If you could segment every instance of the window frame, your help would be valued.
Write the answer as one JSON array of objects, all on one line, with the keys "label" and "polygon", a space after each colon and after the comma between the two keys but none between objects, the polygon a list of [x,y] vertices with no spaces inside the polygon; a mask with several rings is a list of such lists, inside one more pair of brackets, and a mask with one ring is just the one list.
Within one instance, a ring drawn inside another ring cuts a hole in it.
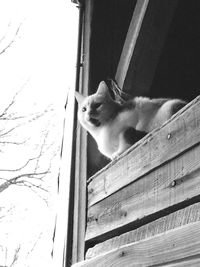
[{"label": "window frame", "polygon": [[[73,264],[84,260],[85,250],[85,238],[86,220],[87,176],[87,132],[78,124],[77,115],[77,103],[75,103],[74,130],[75,142],[73,143],[72,156],[71,176],[70,195],[68,229],[68,238],[66,246],[65,265],[63,266],[70,266]],[[76,90],[84,95],[88,95],[90,68],[89,60],[90,56],[90,45],[91,23],[93,4],[93,0],[88,0],[87,3],[82,1],[78,1],[79,15],[79,36],[77,58],[77,63],[76,86]]]},{"label": "window frame", "polygon": [[[115,78],[120,88],[125,89],[130,93],[130,85],[136,88],[132,95],[140,94],[141,95],[149,90],[152,82],[162,49],[178,0],[166,0],[163,6],[164,2],[159,0],[137,0],[137,1],[121,55],[118,66]],[[71,184],[70,209],[70,213],[71,219],[68,224],[68,239],[66,251],[67,251],[66,258],[71,258],[71,263],[73,264],[84,260],[85,250],[85,231],[87,222],[86,213],[87,208],[86,204],[87,198],[87,133],[80,127],[78,127],[76,114],[77,106],[75,107],[75,122],[74,135],[76,135],[76,141],[73,146]],[[78,72],[77,91],[87,96],[90,86],[90,44],[91,26],[92,12],[94,3],[93,0],[88,0],[79,5],[80,11],[81,42],[80,49],[81,66],[77,66]],[[159,12],[158,19],[162,17],[164,24],[153,27],[153,17]],[[150,43],[153,50],[153,53],[149,53],[148,47]],[[160,34],[155,45],[153,42],[157,34]],[[142,55],[146,49],[149,54]],[[145,70],[141,74],[141,69]],[[152,26],[149,31],[149,25]]]}]

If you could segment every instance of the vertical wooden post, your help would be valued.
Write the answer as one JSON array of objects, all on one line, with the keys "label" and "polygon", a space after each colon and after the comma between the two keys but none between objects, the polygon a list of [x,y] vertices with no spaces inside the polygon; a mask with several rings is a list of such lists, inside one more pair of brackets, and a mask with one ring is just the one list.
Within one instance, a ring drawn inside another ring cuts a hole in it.
[{"label": "vertical wooden post", "polygon": [[[86,219],[87,178],[87,134],[85,130],[81,127],[77,121],[76,110],[75,113],[75,119],[74,140],[76,140],[74,144],[73,158],[72,175],[72,184],[71,188],[72,192],[71,196],[73,203],[70,208],[71,208],[71,214],[68,215],[71,216],[71,220],[69,229],[71,236],[71,243],[68,244],[68,249],[72,250],[70,256],[72,264],[84,260],[85,250],[85,241]],[[79,42],[81,45],[78,49],[78,58],[81,60],[77,60],[77,69],[76,90],[85,95],[89,94],[88,93],[89,83],[89,67],[90,37],[91,15],[93,4],[92,0],[88,0],[83,2],[80,12],[79,32],[81,32]]]}]

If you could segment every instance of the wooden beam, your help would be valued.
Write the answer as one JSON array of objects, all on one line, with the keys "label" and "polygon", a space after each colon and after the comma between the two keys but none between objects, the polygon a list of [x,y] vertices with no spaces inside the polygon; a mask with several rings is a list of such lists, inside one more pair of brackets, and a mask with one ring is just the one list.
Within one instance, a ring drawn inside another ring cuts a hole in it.
[{"label": "wooden beam", "polygon": [[87,150],[86,135],[83,129],[79,128],[77,131],[76,152],[75,165],[75,173],[74,180],[75,184],[74,191],[74,204],[73,213],[70,215],[73,216],[73,235],[72,242],[73,246],[72,253],[72,262],[74,263],[84,259],[85,240],[85,236],[86,204],[86,178],[87,180],[86,159],[87,155],[86,154]]},{"label": "wooden beam", "polygon": [[145,222],[142,221],[154,221],[159,211],[165,214],[172,210],[185,206],[192,201],[193,198],[198,197],[198,202],[200,199],[199,187],[200,173],[200,144],[176,158],[161,166],[138,180],[137,180],[101,201],[90,207],[88,211],[88,219],[86,235],[86,240],[95,239],[99,241],[107,239],[107,236],[114,236],[124,231],[122,227],[128,226],[131,224],[132,229]]},{"label": "wooden beam", "polygon": [[[72,263],[75,263],[84,259],[85,249],[86,208],[86,197],[87,187],[86,183],[87,179],[87,134],[85,130],[81,127],[77,127],[77,115],[75,121],[74,138],[77,142],[74,142],[75,149],[74,150],[74,159],[72,183],[74,186],[72,195],[74,200],[74,205],[70,204],[71,214],[68,215],[72,217],[70,228],[71,242],[68,246],[67,250],[71,249],[73,255],[68,255],[68,259],[66,259]],[[81,69],[78,74],[80,78],[78,82],[78,88],[79,92],[85,95],[88,95],[89,73],[89,69],[90,65],[89,62],[90,40],[91,29],[91,16],[93,5],[93,0],[89,0],[84,3],[84,14],[83,11],[83,6],[81,6],[81,11],[80,11],[83,16],[83,20],[80,21],[79,27],[83,27],[84,35],[84,39],[82,35],[80,37],[82,40],[81,54],[84,55],[84,63],[81,55],[81,59],[80,66],[76,67]],[[73,246],[70,248],[68,247]]]},{"label": "wooden beam", "polygon": [[178,0],[167,0],[163,1],[157,0],[140,0],[137,4],[130,25],[116,74],[116,80],[121,88],[122,88],[127,92],[133,95],[147,95],[151,86],[155,72],[170,25],[174,15]]},{"label": "wooden beam", "polygon": [[134,266],[158,266],[170,264],[176,264],[182,261],[185,263],[188,262],[188,266],[193,266],[189,264],[193,261],[196,265],[196,263],[200,258],[200,222],[195,222],[181,227],[142,241],[120,247],[120,248],[107,253],[89,260],[84,261],[74,265],[73,267],[79,267],[83,266],[88,267],[100,267],[104,266],[108,267],[115,266],[127,266],[125,267]]},{"label": "wooden beam", "polygon": [[173,263],[173,265],[170,264],[172,263],[170,263],[164,266],[169,267],[189,267],[187,266],[194,267],[199,267],[200,265],[200,259],[198,255],[196,256],[193,257],[195,258],[192,257],[188,259],[178,261],[178,262]]},{"label": "wooden beam", "polygon": [[117,160],[113,161],[98,173],[91,178],[88,187],[88,206],[90,207],[99,201],[107,197],[130,183],[143,176],[154,169],[185,151],[199,142],[200,138],[200,97],[198,97],[191,102],[184,108],[158,129],[151,133],[124,153]]},{"label": "wooden beam", "polygon": [[134,230],[125,233],[121,235],[117,235],[114,237],[103,242],[97,244],[89,249],[86,253],[86,259],[90,259],[97,256],[108,252],[121,246],[140,241],[154,236],[162,233],[176,228],[193,222],[200,221],[200,212],[199,214],[200,207],[200,203],[196,203],[189,206],[174,212],[166,216],[160,218],[152,222],[146,224]]},{"label": "wooden beam", "polygon": [[120,59],[117,70],[115,79],[118,83],[118,84],[122,89],[126,75],[133,53],[136,43],[140,30],[143,20],[149,1],[150,0],[138,0],[136,6],[134,10],[132,19],[129,28],[126,39]]}]

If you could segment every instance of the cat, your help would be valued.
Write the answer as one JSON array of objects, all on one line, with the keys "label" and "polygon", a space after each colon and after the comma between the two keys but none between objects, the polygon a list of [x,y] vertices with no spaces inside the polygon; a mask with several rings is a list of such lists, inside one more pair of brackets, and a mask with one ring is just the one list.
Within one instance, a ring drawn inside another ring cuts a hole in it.
[{"label": "cat", "polygon": [[109,88],[103,80],[99,85],[96,93],[86,97],[75,91],[75,96],[78,103],[78,119],[80,123],[92,136],[95,140],[101,153],[112,160],[118,156],[140,139],[153,130],[161,125],[186,104],[184,100],[163,98],[157,99],[151,99],[147,97],[136,97],[125,102],[120,102],[113,99],[109,92]]}]

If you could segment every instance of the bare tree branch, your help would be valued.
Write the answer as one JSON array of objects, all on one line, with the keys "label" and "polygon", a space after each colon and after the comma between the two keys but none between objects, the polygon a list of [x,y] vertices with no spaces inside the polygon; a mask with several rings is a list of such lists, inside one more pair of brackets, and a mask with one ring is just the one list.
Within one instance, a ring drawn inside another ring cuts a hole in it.
[{"label": "bare tree branch", "polygon": [[24,173],[9,179],[7,179],[0,177],[1,180],[6,180],[5,182],[0,185],[0,193],[1,193],[5,190],[12,185],[17,185],[22,183],[25,186],[29,187],[31,185],[39,189],[47,192],[47,190],[46,190],[40,186],[38,186],[34,184],[29,181],[24,180],[20,180],[20,179],[25,178],[32,179],[36,179],[36,177],[41,180],[41,176],[45,175],[49,172],[44,171],[46,172],[36,173]]},{"label": "bare tree branch", "polygon": [[8,216],[8,214],[12,214],[12,212],[14,209],[13,205],[12,207],[7,208],[9,209],[3,208],[1,208],[1,213],[0,220],[1,220]]},{"label": "bare tree branch", "polygon": [[29,159],[24,163],[26,164],[24,164],[18,168],[14,169],[0,169],[0,172],[15,172],[19,171],[23,169],[32,161],[36,160],[38,157],[39,156],[34,156],[36,157],[33,157]]},{"label": "bare tree branch", "polygon": [[41,238],[43,233],[41,232],[40,232],[32,247],[31,250],[27,253],[26,258],[27,259],[31,254],[34,250],[37,244]]},{"label": "bare tree branch", "polygon": [[11,101],[8,105],[7,107],[6,105],[6,107],[2,113],[1,112],[0,119],[1,119],[6,115],[8,110],[14,105],[16,98],[19,93],[19,91],[17,91],[13,97]]},{"label": "bare tree branch", "polygon": [[1,51],[0,50],[0,55],[6,52],[8,48],[10,48],[16,39],[17,36],[21,27],[22,23],[21,23],[17,29],[15,33],[13,38],[5,48]]},{"label": "bare tree branch", "polygon": [[[0,113],[0,153],[6,152],[7,147],[13,146],[15,150],[23,146],[23,149],[30,144],[31,145],[30,152],[30,156],[27,155],[26,159],[16,167],[0,168],[0,194],[12,186],[23,187],[27,188],[33,192],[44,201],[48,205],[47,197],[50,192],[44,186],[45,182],[51,171],[55,157],[59,154],[58,149],[59,151],[58,145],[55,145],[55,140],[51,136],[51,132],[54,126],[51,122],[54,114],[52,105],[48,105],[44,110],[33,113],[33,112],[26,115],[15,112],[17,109],[18,97],[24,86],[24,84],[13,97],[4,109]],[[36,139],[36,143],[32,143],[32,136],[24,141],[20,135],[20,129],[25,132],[32,127],[37,127],[37,120],[41,128],[43,127]]]},{"label": "bare tree branch", "polygon": [[16,248],[12,263],[11,264],[9,267],[13,267],[16,263],[19,257],[19,253],[21,248],[20,245]]},{"label": "bare tree branch", "polygon": [[0,141],[0,144],[5,145],[22,145],[26,143],[28,141],[26,140],[21,142],[11,141]]}]

